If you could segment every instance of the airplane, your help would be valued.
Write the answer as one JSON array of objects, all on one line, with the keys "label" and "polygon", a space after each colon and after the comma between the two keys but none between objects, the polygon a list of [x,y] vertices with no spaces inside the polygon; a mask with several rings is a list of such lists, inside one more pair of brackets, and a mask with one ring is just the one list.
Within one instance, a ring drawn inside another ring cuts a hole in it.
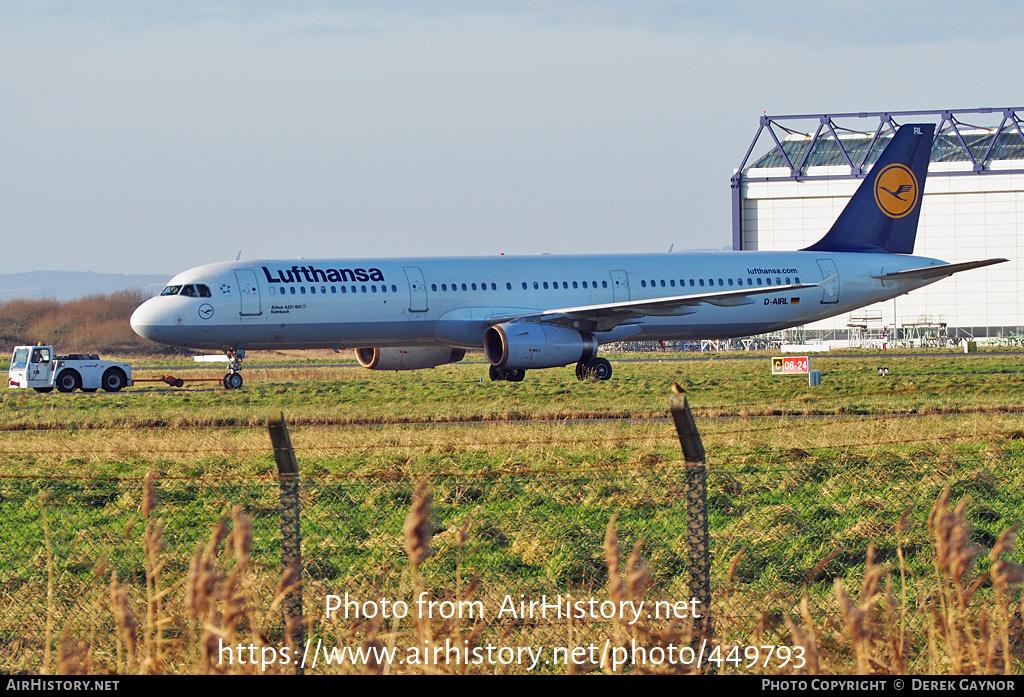
[{"label": "airplane", "polygon": [[174,276],[160,294],[137,307],[130,320],[133,330],[142,337],[167,345],[224,352],[229,362],[224,388],[242,388],[241,364],[247,350],[354,348],[360,365],[373,370],[418,370],[461,361],[468,349],[484,349],[491,380],[522,381],[527,370],[575,365],[578,379],[610,379],[612,364],[598,355],[599,346],[607,342],[730,338],[771,332],[831,317],[907,293],[958,272],[1008,261],[991,259],[953,264],[912,255],[935,126],[931,124],[903,124],[831,228],[817,243],[798,251],[745,251],[653,254],[344,259],[239,260],[196,267]]}]

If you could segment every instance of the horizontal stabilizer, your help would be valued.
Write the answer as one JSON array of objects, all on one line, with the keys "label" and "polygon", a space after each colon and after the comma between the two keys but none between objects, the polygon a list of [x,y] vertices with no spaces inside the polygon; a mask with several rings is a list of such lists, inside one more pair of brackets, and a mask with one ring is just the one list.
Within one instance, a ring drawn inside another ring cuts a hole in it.
[{"label": "horizontal stabilizer", "polygon": [[877,275],[872,277],[885,281],[908,279],[926,280],[946,277],[958,272],[984,267],[1009,261],[1003,257],[991,259],[951,264],[946,264],[924,267]]}]

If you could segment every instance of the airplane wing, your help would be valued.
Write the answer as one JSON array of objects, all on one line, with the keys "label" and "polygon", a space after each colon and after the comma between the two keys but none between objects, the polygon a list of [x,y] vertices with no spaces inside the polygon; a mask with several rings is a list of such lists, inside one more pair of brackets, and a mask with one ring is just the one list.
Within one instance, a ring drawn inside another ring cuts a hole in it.
[{"label": "airplane wing", "polygon": [[884,281],[907,279],[925,280],[942,278],[958,272],[987,266],[1008,261],[1004,258],[993,258],[991,259],[951,264],[944,264],[875,275],[874,278]]},{"label": "airplane wing", "polygon": [[508,322],[528,322],[558,325],[590,332],[605,332],[619,325],[633,323],[644,316],[680,316],[695,313],[695,306],[705,303],[721,307],[734,307],[752,304],[754,295],[791,292],[819,287],[835,281],[835,275],[817,283],[787,284],[704,293],[553,309],[529,314],[488,317],[487,321],[492,325]]}]

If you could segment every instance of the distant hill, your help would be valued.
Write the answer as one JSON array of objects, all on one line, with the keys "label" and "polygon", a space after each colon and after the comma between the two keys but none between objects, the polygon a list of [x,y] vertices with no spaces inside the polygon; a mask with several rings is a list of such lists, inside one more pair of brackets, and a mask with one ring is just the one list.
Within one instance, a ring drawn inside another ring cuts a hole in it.
[{"label": "distant hill", "polygon": [[0,274],[0,302],[15,299],[37,299],[50,298],[62,301],[76,300],[85,296],[101,294],[107,295],[131,289],[140,289],[148,296],[156,295],[174,274],[158,275],[142,275],[106,274],[87,272],[48,271],[7,274]]}]

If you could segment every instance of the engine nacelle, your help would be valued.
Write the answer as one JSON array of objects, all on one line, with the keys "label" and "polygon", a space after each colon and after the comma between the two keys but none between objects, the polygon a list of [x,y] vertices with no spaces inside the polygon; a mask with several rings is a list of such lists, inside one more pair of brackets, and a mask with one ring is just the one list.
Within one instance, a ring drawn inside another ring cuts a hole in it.
[{"label": "engine nacelle", "polygon": [[558,367],[577,362],[586,362],[598,354],[598,342],[593,335],[566,328],[538,323],[523,322],[501,324],[491,327],[485,332],[484,341],[485,355],[494,366],[507,369],[518,368],[524,369]]},{"label": "engine nacelle", "polygon": [[360,365],[371,370],[415,370],[436,367],[442,365],[461,361],[466,353],[464,349],[455,349],[448,347],[416,347],[378,348],[359,348],[355,350],[356,356]]}]

